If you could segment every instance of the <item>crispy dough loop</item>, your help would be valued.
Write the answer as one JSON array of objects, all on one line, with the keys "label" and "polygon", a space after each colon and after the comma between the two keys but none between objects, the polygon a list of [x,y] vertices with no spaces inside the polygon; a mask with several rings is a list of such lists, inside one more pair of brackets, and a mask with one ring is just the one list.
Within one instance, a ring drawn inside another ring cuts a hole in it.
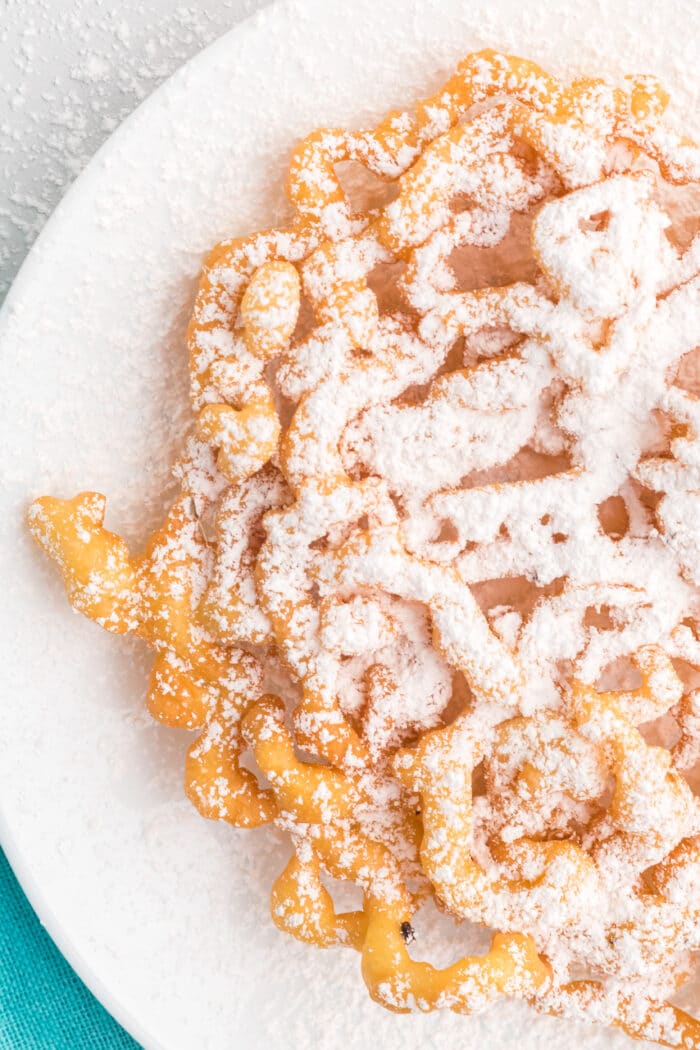
[{"label": "crispy dough loop", "polygon": [[[438,93],[364,131],[313,131],[293,153],[286,188],[294,212],[288,227],[221,242],[206,259],[187,336],[195,427],[176,471],[183,491],[138,557],[104,526],[105,498],[98,493],[35,501],[28,516],[33,535],[61,570],[71,604],[109,631],[141,636],[155,653],[147,707],[163,725],[198,731],[185,760],[185,792],[204,816],[247,828],[273,822],[292,836],[293,854],[271,890],[271,915],[277,927],[311,945],[354,947],[371,997],[392,1011],[483,1010],[502,995],[523,998],[541,1011],[603,1021],[668,1046],[700,1046],[699,1023],[667,1001],[688,978],[700,943],[700,811],[690,784],[700,751],[699,650],[696,610],[700,411],[694,393],[668,384],[696,343],[700,294],[700,241],[675,248],[660,183],[700,181],[699,147],[662,126],[668,95],[653,76],[627,77],[619,87],[589,76],[564,84],[528,60],[484,50],[468,56]],[[496,930],[487,952],[440,969],[410,956],[406,931],[426,898],[456,917]],[[381,208],[355,209],[340,181],[347,161],[392,185]],[[327,878],[359,887],[362,906],[337,912]],[[572,980],[584,964],[591,979]]]},{"label": "crispy dough loop", "polygon": [[136,624],[136,576],[130,561],[126,544],[119,537],[103,528],[106,498],[98,492],[83,492],[69,500],[60,500],[53,497],[42,497],[33,503],[29,512],[29,525],[33,535],[48,555],[54,559],[61,572],[69,599],[75,608],[114,633],[127,633]]},{"label": "crispy dough loop", "polygon": [[73,605],[106,628],[121,633],[129,631],[144,639],[156,654],[146,701],[151,714],[166,725],[203,731],[189,751],[185,771],[185,791],[203,815],[239,826],[255,826],[272,820],[276,812],[269,791],[261,791],[253,774],[238,765],[242,744],[237,728],[239,717],[261,686],[259,663],[249,655],[224,648],[204,639],[194,614],[202,573],[206,572],[209,553],[187,495],[178,499],[171,509],[162,527],[151,537],[142,555],[131,559],[123,541],[102,527],[106,499],[90,492],[69,500],[48,499],[36,502],[30,520],[32,531],[42,546],[56,552]]},{"label": "crispy dough loop", "polygon": [[649,1001],[645,995],[641,1000],[638,992],[607,992],[599,983],[592,981],[575,981],[559,989],[550,997],[544,996],[542,1002],[547,1012],[577,1019],[586,1019],[592,1014],[623,1031],[633,1039],[651,1040],[662,1046],[674,1048],[679,1046],[696,1047],[700,1039],[700,1022],[675,1006],[663,1001]]},{"label": "crispy dough loop", "polygon": [[623,862],[632,870],[640,872],[665,858],[694,827],[697,817],[696,801],[687,782],[672,766],[672,758],[668,749],[647,744],[635,725],[648,712],[665,713],[683,688],[663,655],[647,650],[636,656],[644,684],[638,690],[618,693],[602,693],[574,681],[571,698],[572,715],[581,733],[588,738],[604,745],[610,757],[615,786],[608,812],[612,833],[597,843],[593,835],[592,848],[602,870],[611,865],[617,868]]},{"label": "crispy dough loop", "polygon": [[[343,943],[362,951],[362,972],[372,998],[393,1010],[406,1013],[415,1000],[424,1012],[447,1005],[461,1013],[484,1009],[503,994],[527,996],[548,983],[549,969],[539,958],[530,937],[496,934],[489,952],[481,957],[466,957],[444,970],[410,959],[401,928],[410,921],[414,907],[411,896],[395,872],[389,855],[353,826],[353,797],[346,777],[336,771],[299,762],[294,756],[291,738],[282,723],[283,706],[271,697],[252,708],[244,718],[244,734],[251,744],[260,767],[271,782],[281,813],[307,826],[307,837],[272,888],[271,913],[276,924],[299,939],[324,947]],[[334,877],[356,881],[366,894],[364,910],[336,915],[330,896],[320,881],[321,866]]]}]

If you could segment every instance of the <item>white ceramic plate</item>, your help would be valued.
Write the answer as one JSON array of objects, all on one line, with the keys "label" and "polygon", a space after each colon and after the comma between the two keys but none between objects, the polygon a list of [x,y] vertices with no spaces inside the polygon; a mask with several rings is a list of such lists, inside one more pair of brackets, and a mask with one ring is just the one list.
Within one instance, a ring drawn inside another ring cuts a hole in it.
[{"label": "white ceramic plate", "polygon": [[474,1045],[501,1050],[623,1048],[625,1036],[533,1016],[520,1004],[501,1004],[482,1018],[391,1016],[367,1000],[354,952],[309,950],[275,932],[268,919],[268,886],[285,859],[286,846],[273,831],[242,832],[203,821],[183,798],[181,782],[186,735],[152,725],[142,708],[148,660],[139,645],[109,636],[69,611],[58,577],[28,540],[22,517],[30,497],[96,488],[109,494],[109,523],[137,544],[157,521],[173,455],[189,422],[183,333],[202,255],[217,239],[279,221],[284,208],[281,180],[293,142],[318,124],[361,124],[434,88],[463,53],[486,44],[533,56],[555,72],[657,72],[667,80],[686,125],[697,134],[697,42],[700,12],[694,0],[652,5],[554,0],[535,5],[516,0],[351,0],[291,0],[265,10],[202,53],[148,100],[102,149],[49,222],[10,294],[0,321],[4,477],[1,492],[3,701],[0,771],[3,844],[32,902],[65,954],[96,994],[148,1050],[226,1050],[230,1048],[391,1050]]}]

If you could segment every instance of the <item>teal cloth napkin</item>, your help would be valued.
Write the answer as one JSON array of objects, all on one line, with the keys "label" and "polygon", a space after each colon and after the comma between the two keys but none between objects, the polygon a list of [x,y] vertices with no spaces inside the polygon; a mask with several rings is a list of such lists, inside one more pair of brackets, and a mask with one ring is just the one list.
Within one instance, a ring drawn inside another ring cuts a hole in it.
[{"label": "teal cloth napkin", "polygon": [[70,967],[41,925],[15,878],[4,855],[0,850],[0,1050],[140,1050],[138,1046],[91,994]]}]

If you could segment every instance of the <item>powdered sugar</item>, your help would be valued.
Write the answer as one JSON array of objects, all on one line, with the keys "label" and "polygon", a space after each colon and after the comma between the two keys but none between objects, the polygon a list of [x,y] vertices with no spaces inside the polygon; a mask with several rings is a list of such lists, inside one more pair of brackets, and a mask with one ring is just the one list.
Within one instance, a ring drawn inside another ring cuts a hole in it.
[{"label": "powdered sugar", "polygon": [[[254,707],[243,731],[281,801],[278,825],[294,833],[297,855],[275,885],[281,929],[321,945],[353,941],[319,889],[316,907],[303,880],[319,881],[319,867],[362,886],[368,925],[361,947],[378,965],[371,910],[379,905],[403,915],[401,882],[417,875],[410,833],[400,846],[402,800],[383,755],[428,728],[416,749],[395,755],[394,774],[422,798],[420,862],[435,894],[458,917],[528,934],[552,969],[536,995],[516,981],[511,990],[566,1013],[577,967],[585,967],[598,984],[634,982],[638,1018],[618,1003],[620,1023],[641,1036],[655,1029],[662,964],[683,974],[687,950],[697,948],[697,913],[690,900],[675,914],[667,901],[646,901],[637,883],[700,830],[698,802],[667,751],[651,748],[634,727],[641,717],[664,715],[685,693],[668,657],[680,655],[673,632],[699,615],[686,538],[677,543],[653,528],[627,540],[623,523],[613,537],[604,530],[599,507],[642,478],[636,468],[657,441],[653,412],[672,411],[667,376],[698,338],[697,274],[664,235],[673,220],[656,204],[653,162],[673,173],[686,146],[669,140],[662,156],[649,131],[662,109],[662,89],[646,77],[628,97],[600,82],[564,88],[525,62],[487,52],[467,58],[441,97],[451,129],[437,136],[431,101],[391,125],[393,134],[318,132],[303,141],[292,161],[288,192],[298,212],[291,234],[265,234],[218,247],[201,286],[189,335],[196,389],[203,373],[216,389],[217,366],[232,358],[210,342],[212,320],[223,333],[236,327],[239,301],[247,351],[258,357],[282,354],[283,393],[297,404],[279,444],[279,464],[290,489],[287,506],[266,513],[254,589],[269,620],[269,634],[303,691],[294,713],[295,742],[338,769],[355,804],[348,814],[322,778],[309,800],[303,790],[324,772],[296,763],[277,708]],[[525,213],[547,196],[531,222],[535,279],[480,288],[459,289],[448,256],[465,245],[486,250],[504,239],[514,212]],[[351,208],[332,165],[352,159],[385,176],[415,141],[425,150],[399,177],[396,199],[364,216]],[[543,408],[560,431],[564,469],[488,482],[527,449]],[[537,585],[533,605],[512,627],[510,644],[489,625],[485,585],[509,584],[520,576]],[[393,1009],[458,1006],[453,993],[420,998],[396,953],[388,979],[367,976],[372,995]],[[488,362],[453,371],[447,366],[455,339],[506,326],[516,339],[492,347]],[[399,309],[382,314],[367,275],[378,264],[407,264],[397,286]],[[603,673],[624,656],[633,659],[643,678],[641,690],[612,695],[594,688]],[[318,327],[295,341],[292,330],[301,304],[294,262],[299,269]],[[454,722],[445,713],[450,695],[450,667],[465,676],[471,696]],[[234,486],[257,467],[231,467],[226,435],[206,434]],[[219,599],[219,625],[241,601],[235,573]],[[497,989],[467,982],[469,1009],[483,1009]],[[485,763],[486,797],[472,809],[471,778],[480,759]],[[510,748],[512,783],[492,765],[499,746]],[[241,419],[261,398],[258,382],[242,392]],[[287,274],[271,311],[268,276]],[[414,611],[428,611],[436,654]],[[511,97],[485,109],[505,78]],[[445,526],[454,533],[451,567],[441,537]],[[635,167],[628,140],[648,159],[645,171]],[[671,451],[692,461],[694,453],[676,438]],[[679,478],[664,471],[671,507]],[[218,564],[232,561],[222,530]],[[688,738],[693,721],[679,713],[678,728]],[[452,216],[453,202],[462,197],[468,210]]]},{"label": "powdered sugar", "polygon": [[[303,1043],[304,1033],[301,1028],[295,1028],[295,1022],[293,1016],[285,1015],[285,1022],[269,1021],[268,1038],[275,1040],[282,1041],[282,1032],[284,1029],[284,1040],[287,1042],[296,1038],[300,1045],[304,1045]],[[181,856],[181,849],[182,831],[179,830],[177,835],[173,835],[169,839],[168,824],[168,820],[164,817],[161,823],[162,832],[161,841],[165,838],[168,842],[172,840],[177,841],[177,854]],[[505,1015],[500,1015],[505,1019],[500,1022],[499,1034],[495,1037],[502,1041],[508,1038],[508,1032],[511,1021],[509,1020],[515,1015],[507,1012]],[[262,916],[254,916],[250,918],[256,920],[256,928],[255,939],[256,943],[260,945],[264,942],[264,935],[259,930],[258,922],[264,923]],[[224,915],[226,908],[224,903],[213,902],[211,898],[208,901],[208,909],[216,909],[218,915]],[[315,1016],[322,1016],[323,1008],[321,1002],[312,1001],[311,1005],[311,1009]],[[294,953],[287,956],[290,960],[294,959],[296,966],[304,967],[302,960],[305,956]],[[374,1020],[373,1018],[371,1028],[376,1031],[382,1031],[383,1020]],[[204,829],[207,834],[201,841],[206,842],[212,841],[209,836],[217,833],[208,827]],[[463,1030],[463,1022],[459,1028],[454,1028],[455,1038],[463,1038],[460,1034]],[[308,983],[312,986],[308,994],[311,998],[311,1000],[315,1000],[315,992],[313,988],[313,979]],[[521,1040],[527,1040],[529,1037],[527,1033],[533,1029],[523,1028],[522,1033]],[[353,1009],[353,1013],[357,1016],[361,1016],[362,1012],[358,1002]],[[422,46],[425,46],[425,40],[430,40],[430,30],[427,36],[421,32],[421,40]],[[245,920],[242,920],[238,925],[243,928],[238,930],[238,935],[241,936],[245,927]],[[183,858],[180,865],[180,869],[185,871],[184,877],[186,878],[187,867]],[[211,1003],[212,1012],[212,1016],[217,1016],[217,1008],[214,1003]],[[410,1041],[412,1037],[404,1032],[401,1037],[403,1042],[407,1037]],[[275,950],[275,958],[279,960],[278,950],[285,951],[281,945],[280,948]],[[206,848],[200,848],[200,857],[206,854]],[[582,1039],[597,1038],[596,1036],[583,1035]],[[192,989],[192,977],[190,975],[188,988]],[[250,886],[254,885],[255,878],[252,878],[248,884]],[[209,986],[214,989],[217,987],[215,981]],[[210,237],[214,236],[214,231],[210,231],[207,236]],[[330,963],[323,959],[324,965],[335,965]],[[201,839],[192,838],[193,844]],[[216,941],[214,934],[212,930],[212,939]],[[103,453],[101,460],[103,463],[105,458]],[[271,954],[267,956],[268,962],[272,956]],[[474,1026],[470,1026],[470,1031],[474,1031]],[[491,1024],[495,1022],[488,1021],[484,1024]],[[405,88],[403,88],[401,93],[405,94]],[[201,1020],[198,1019],[198,1023],[201,1027]],[[201,869],[201,863],[196,866]],[[178,824],[179,828],[182,828],[182,824]],[[282,1026],[275,1029],[275,1025]],[[541,1032],[541,1027],[536,1031]],[[381,1039],[381,1034],[376,1037]],[[293,953],[293,948],[289,950]],[[314,960],[315,964],[319,960]],[[273,866],[278,867],[277,863]],[[222,995],[222,1002],[224,997]]]}]

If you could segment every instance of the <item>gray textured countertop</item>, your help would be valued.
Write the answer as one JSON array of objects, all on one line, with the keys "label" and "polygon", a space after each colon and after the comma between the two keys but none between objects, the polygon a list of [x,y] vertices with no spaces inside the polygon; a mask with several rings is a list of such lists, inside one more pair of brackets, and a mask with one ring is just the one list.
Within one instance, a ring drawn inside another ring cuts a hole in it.
[{"label": "gray textured countertop", "polygon": [[168,0],[0,0],[0,304],[38,233],[65,192],[101,144],[122,120],[180,65],[221,34],[265,4],[266,0],[201,0],[179,3]]}]

